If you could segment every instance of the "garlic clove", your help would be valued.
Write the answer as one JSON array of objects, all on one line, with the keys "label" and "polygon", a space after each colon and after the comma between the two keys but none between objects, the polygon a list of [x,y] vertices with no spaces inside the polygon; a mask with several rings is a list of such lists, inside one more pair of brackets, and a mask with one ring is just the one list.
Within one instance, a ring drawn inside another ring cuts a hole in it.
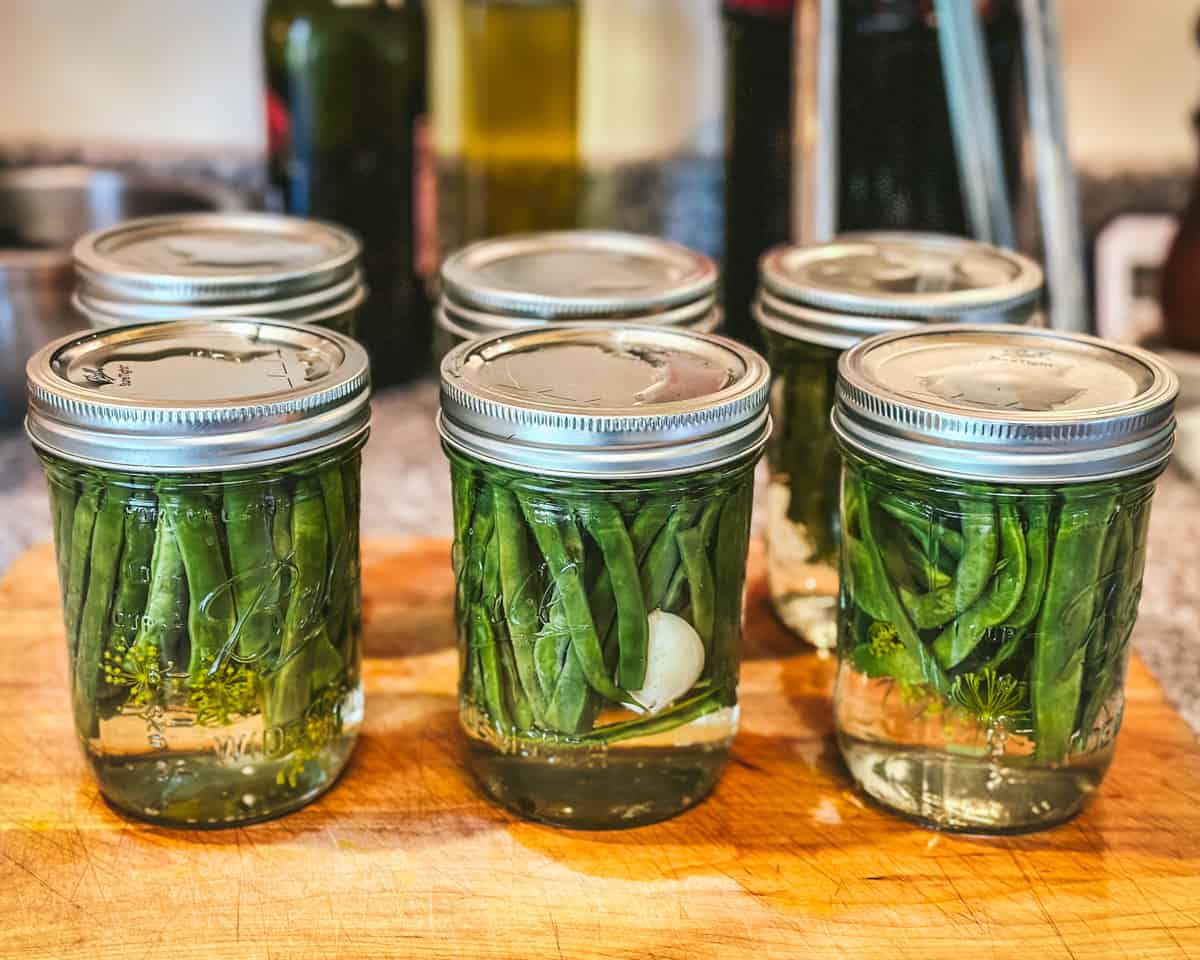
[{"label": "garlic clove", "polygon": [[642,688],[630,693],[647,714],[658,713],[692,689],[702,674],[705,663],[705,653],[703,643],[698,633],[688,621],[672,613],[656,610],[648,616],[649,633],[646,674]]}]

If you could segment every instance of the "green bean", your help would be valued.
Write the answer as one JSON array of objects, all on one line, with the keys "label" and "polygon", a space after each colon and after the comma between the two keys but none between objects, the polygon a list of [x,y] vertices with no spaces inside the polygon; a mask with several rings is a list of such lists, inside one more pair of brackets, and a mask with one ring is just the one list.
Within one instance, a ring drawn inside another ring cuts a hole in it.
[{"label": "green bean", "polygon": [[549,604],[544,626],[540,628],[534,643],[534,654],[535,668],[544,700],[548,701],[554,693],[560,672],[563,668],[569,646],[569,633],[562,610],[562,606],[556,590]]},{"label": "green bean", "polygon": [[681,559],[681,566],[686,572],[688,582],[693,624],[704,645],[706,657],[712,654],[713,635],[715,612],[715,590],[713,574],[707,555],[704,535],[700,524],[678,532],[676,538]]},{"label": "green bean", "polygon": [[76,496],[74,480],[65,472],[47,464],[48,485],[51,501],[57,566],[61,596],[65,607],[70,575],[71,553],[71,540],[76,504]]},{"label": "green bean", "polygon": [[[526,729],[532,724],[532,713],[519,680],[508,635],[503,607],[499,519],[497,515],[495,531],[485,550],[481,607],[488,617],[497,651],[499,665],[502,671],[503,686],[511,709],[510,714],[519,729]],[[494,488],[488,493],[494,496]]]},{"label": "green bean", "polygon": [[[699,531],[699,538],[706,552],[712,540],[724,501],[724,495],[714,495],[705,506],[696,525]],[[684,597],[684,589],[688,581],[686,567],[681,563],[674,572],[662,604],[662,610],[675,611],[681,607]]]},{"label": "green bean", "polygon": [[534,503],[525,494],[519,494],[519,500],[528,525],[533,532],[550,574],[558,586],[571,638],[571,655],[577,658],[591,688],[608,700],[620,703],[628,696],[607,677],[601,645],[591,615],[581,573],[582,551],[575,555],[567,552],[579,538],[578,530],[571,517],[555,517]]},{"label": "green bean", "polygon": [[637,561],[641,563],[674,509],[674,503],[666,498],[652,498],[638,510],[629,530],[630,538],[634,545]]},{"label": "green bean", "polygon": [[1081,691],[1083,656],[1095,605],[1095,586],[1099,573],[1103,541],[1115,504],[1115,496],[1077,495],[1067,489],[1060,510],[1044,598],[1034,635],[1034,649],[1030,672],[1030,688],[1037,741],[1036,757],[1051,762],[1065,759],[1070,750]]},{"label": "green bean", "polygon": [[272,543],[275,556],[278,561],[285,561],[289,559],[292,552],[291,535],[291,496],[281,490],[273,499],[272,520]]},{"label": "green bean", "polygon": [[714,577],[719,588],[715,597],[711,656],[706,657],[706,668],[711,665],[710,673],[719,695],[725,695],[727,704],[733,702],[737,680],[738,650],[744,612],[744,590],[746,557],[749,541],[753,489],[748,483],[732,490],[725,500],[717,526]]},{"label": "green bean", "polygon": [[1025,589],[1018,604],[1004,624],[1011,629],[1018,630],[1026,627],[1033,622],[1041,605],[1049,568],[1050,504],[1044,497],[1022,500],[1021,509],[1026,525],[1025,536],[1028,560],[1028,565]]},{"label": "green bean", "polygon": [[842,547],[846,557],[845,575],[847,579],[847,593],[856,605],[875,620],[887,620],[886,606],[879,596],[879,587],[876,582],[870,556],[861,540],[844,530],[842,534]]},{"label": "green bean", "polygon": [[887,536],[889,531],[881,527],[878,537],[886,574],[895,586],[914,593],[918,588],[919,572],[913,569],[899,539]]},{"label": "green bean", "polygon": [[1002,501],[998,508],[1001,545],[1001,560],[987,590],[965,611],[940,633],[934,643],[934,651],[942,665],[948,669],[955,667],[974,651],[987,629],[1003,623],[1016,608],[1022,597],[1027,577],[1027,555],[1025,538],[1017,508],[1009,501]]},{"label": "green bean", "polygon": [[187,654],[185,629],[189,605],[184,566],[168,511],[159,509],[157,517],[151,562],[150,579],[144,613],[141,618],[131,648],[131,654],[147,663],[153,660],[160,662],[164,670],[173,671],[180,669]]},{"label": "green bean", "polygon": [[601,549],[611,590],[615,599],[619,653],[617,684],[627,690],[637,690],[644,684],[649,642],[647,612],[642,593],[635,550],[618,510],[608,502],[599,499],[580,506],[580,512],[586,529]]},{"label": "green bean", "polygon": [[887,494],[879,498],[879,504],[882,509],[904,525],[918,541],[925,553],[931,557],[937,552],[943,552],[955,559],[961,558],[964,548],[963,537],[959,532],[948,528],[941,521],[926,514],[918,507],[892,494]]},{"label": "green bean", "polygon": [[515,661],[515,669],[534,717],[540,723],[545,717],[545,698],[538,677],[534,656],[539,620],[537,593],[538,585],[529,554],[527,531],[516,499],[510,491],[496,485],[493,489],[496,524],[495,537],[498,541],[499,570],[504,610]]},{"label": "green bean", "polygon": [[77,502],[72,522],[71,546],[64,615],[66,637],[70,656],[76,656],[80,618],[82,614],[89,570],[93,532],[101,496],[101,487],[95,479],[89,478],[83,482],[83,489]]},{"label": "green bean", "polygon": [[721,690],[707,689],[677,702],[661,712],[651,715],[606,725],[578,738],[585,744],[610,744],[648,736],[673,729],[717,711],[728,704],[726,694]]},{"label": "green bean", "polygon": [[185,568],[189,592],[188,632],[191,644],[189,673],[195,678],[213,666],[234,634],[235,612],[229,576],[220,546],[220,536],[210,499],[204,494],[187,492],[172,481],[159,484],[160,509],[169,512]]},{"label": "green bean", "polygon": [[[274,726],[285,726],[300,720],[308,703],[318,636],[324,625],[321,615],[328,545],[323,498],[319,480],[311,474],[298,476],[292,507],[292,559],[293,573],[288,594],[279,658],[268,684],[269,719]],[[180,545],[188,575],[189,589],[194,584],[186,543],[181,535]],[[193,649],[193,663],[197,657]]]},{"label": "green bean", "polygon": [[923,594],[916,594],[903,584],[897,584],[904,605],[916,626],[921,629],[931,629],[941,627],[957,615],[966,611],[985,589],[995,569],[997,549],[996,515],[991,503],[975,498],[966,498],[961,501],[963,536],[963,552],[958,561],[953,579],[947,586],[935,589]]},{"label": "green bean", "polygon": [[451,473],[451,484],[454,530],[454,539],[452,551],[452,565],[456,578],[460,575],[462,567],[466,560],[473,507],[474,481],[470,471],[455,466]]},{"label": "green bean", "polygon": [[[1090,639],[1085,656],[1084,676],[1085,686],[1079,728],[1085,737],[1094,729],[1099,716],[1115,690],[1122,684],[1127,663],[1127,650],[1140,598],[1145,554],[1145,537],[1149,511],[1145,504],[1139,504],[1118,513],[1117,526],[1116,547],[1107,570],[1107,586],[1103,600],[1107,606],[1104,616],[1098,619],[1098,635]],[[1102,557],[1102,570],[1106,569]]]},{"label": "green bean", "polygon": [[480,604],[474,604],[469,615],[471,631],[470,649],[479,662],[481,685],[485,711],[495,731],[502,736],[508,736],[512,729],[501,685],[499,657],[491,624],[486,611]]},{"label": "green bean", "polygon": [[[496,646],[503,680],[513,724],[517,730],[527,730],[534,724],[534,717],[530,704],[521,685],[511,645],[497,641]],[[495,625],[494,634],[500,631],[500,625]]]},{"label": "green bean", "polygon": [[641,587],[647,614],[662,607],[675,571],[679,563],[679,550],[675,536],[680,530],[688,527],[695,521],[700,510],[699,505],[685,499],[679,503],[647,552],[640,568]]},{"label": "green bean", "polygon": [[[948,586],[952,580],[951,574],[931,558],[914,535],[901,525],[896,532],[896,543],[901,559],[908,569],[915,572],[916,579],[925,590],[934,590]],[[942,554],[939,559],[943,562],[950,555]]]},{"label": "green bean", "polygon": [[261,483],[231,478],[224,484],[223,501],[223,515],[226,537],[228,541],[234,600],[239,617],[236,627],[238,656],[248,660],[255,659],[265,654],[271,647],[276,629],[276,618],[280,578],[269,511],[270,503],[261,493]]},{"label": "green bean", "polygon": [[[132,503],[132,497],[126,507],[122,539],[123,543],[110,621],[113,627],[103,655],[105,661],[122,658],[133,646],[146,612],[150,590],[156,539],[157,515],[154,502]],[[158,660],[159,653],[156,647],[154,658]]]},{"label": "green bean", "polygon": [[556,643],[562,644],[560,652],[556,652],[557,662],[561,665],[554,679],[546,714],[547,725],[552,729],[568,735],[576,734],[582,729],[591,697],[591,691],[579,659],[570,653],[570,631],[563,606],[559,601],[552,610],[550,623]]},{"label": "green bean", "polygon": [[921,594],[915,594],[902,586],[898,588],[903,605],[917,627],[923,630],[941,627],[954,618],[956,611],[956,584],[952,582],[946,586]]},{"label": "green bean", "polygon": [[991,502],[979,497],[970,497],[960,500],[961,520],[964,547],[956,568],[954,581],[955,593],[955,610],[960,613],[968,609],[983,592],[992,576],[996,562],[998,547],[996,512]]},{"label": "green bean", "polygon": [[86,737],[96,734],[96,693],[101,671],[101,662],[111,626],[110,611],[117,578],[118,561],[121,551],[129,490],[122,482],[108,487],[96,517],[90,547],[89,578],[80,621],[74,665],[75,714],[80,735]]},{"label": "green bean", "polygon": [[845,479],[845,495],[859,504],[860,530],[871,581],[874,585],[876,600],[885,616],[880,619],[894,627],[897,640],[906,652],[910,663],[908,668],[918,674],[939,693],[947,695],[951,684],[934,656],[921,641],[895,589],[887,578],[881,553],[876,539],[863,481],[856,474],[847,472]]},{"label": "green bean", "polygon": [[342,466],[349,540],[349,594],[348,629],[345,654],[345,661],[348,668],[357,671],[358,654],[357,645],[361,627],[361,572],[362,568],[360,530],[361,502],[361,457],[357,453],[345,461]]},{"label": "green bean", "polygon": [[352,561],[351,554],[352,546],[348,532],[345,491],[340,463],[326,463],[319,468],[318,473],[325,510],[329,555],[327,570],[326,591],[329,603],[328,627],[331,638],[340,646],[344,645],[346,628],[350,612],[350,602],[347,573],[351,570]]},{"label": "green bean", "polygon": [[482,593],[485,556],[487,546],[493,535],[495,527],[494,499],[481,489],[471,520],[468,535],[468,546],[465,559],[465,569],[463,574],[466,608],[464,615],[469,611],[469,606],[478,601]]}]

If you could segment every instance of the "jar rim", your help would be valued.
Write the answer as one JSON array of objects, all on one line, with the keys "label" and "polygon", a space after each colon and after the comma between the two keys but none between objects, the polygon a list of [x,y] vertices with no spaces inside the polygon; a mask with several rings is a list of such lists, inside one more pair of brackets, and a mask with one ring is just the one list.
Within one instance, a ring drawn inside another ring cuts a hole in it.
[{"label": "jar rim", "polygon": [[239,317],[216,322],[206,319],[137,324],[73,334],[56,340],[32,356],[26,366],[30,401],[25,430],[36,448],[70,461],[99,467],[149,473],[208,473],[277,465],[326,450],[366,433],[370,424],[369,369],[365,349],[346,335],[309,325]]},{"label": "jar rim", "polygon": [[495,465],[565,477],[628,478],[672,475],[710,468],[761,451],[771,430],[768,408],[769,368],[758,353],[725,337],[672,327],[588,322],[571,322],[468,341],[449,352],[442,362],[441,408],[437,426],[444,441],[454,448]]},{"label": "jar rim", "polygon": [[830,423],[841,442],[850,448],[911,470],[970,480],[1040,484],[1074,483],[1120,477],[1156,468],[1169,459],[1174,443],[1177,378],[1166,364],[1149,352],[1078,334],[1016,326],[942,324],[878,336],[849,349],[839,359],[838,386]]},{"label": "jar rim", "polygon": [[769,249],[759,260],[761,286],[787,302],[838,313],[882,317],[970,321],[982,314],[1028,309],[1040,299],[1044,276],[1036,261],[1017,252],[957,236],[918,231],[867,231],[844,233],[826,243],[804,245],[786,244]]},{"label": "jar rim", "polygon": [[[657,237],[623,231],[582,229],[516,234],[486,239],[468,245],[448,256],[441,267],[443,298],[471,309],[525,317],[587,320],[632,313],[653,312],[710,298],[716,286],[717,268],[710,258],[683,245]],[[531,281],[541,277],[541,290]]]},{"label": "jar rim", "polygon": [[72,248],[79,289],[84,296],[138,303],[169,305],[250,304],[287,298],[341,284],[357,270],[362,250],[361,241],[345,228],[322,221],[262,212],[217,213],[162,214],[135,219],[83,235]]}]

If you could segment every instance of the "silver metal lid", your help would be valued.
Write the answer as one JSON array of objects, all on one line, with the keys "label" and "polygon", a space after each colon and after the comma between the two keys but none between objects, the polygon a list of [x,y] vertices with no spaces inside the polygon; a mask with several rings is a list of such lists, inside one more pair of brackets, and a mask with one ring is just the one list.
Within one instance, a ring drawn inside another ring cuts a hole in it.
[{"label": "silver metal lid", "polygon": [[351,233],[330,224],[269,213],[163,215],[134,220],[83,236],[73,247],[81,297],[167,304],[249,303],[291,297],[344,282],[356,271],[362,245]]},{"label": "silver metal lid", "polygon": [[[435,310],[435,324],[461,341],[472,339],[491,334],[552,325],[558,322],[554,317],[531,318],[482,312],[465,307],[443,299]],[[713,295],[697,301],[659,312],[639,316],[628,322],[665,326],[676,326],[703,332],[716,332],[722,321],[722,312]],[[607,318],[621,323],[623,318]]]},{"label": "silver metal lid", "polygon": [[64,337],[35,354],[27,364],[29,410],[25,428],[36,447],[69,460],[107,468],[153,473],[202,473],[281,463],[329,449],[366,432],[370,420],[368,360],[365,350],[352,339],[330,331],[276,321],[240,319],[217,324],[204,320],[130,326]]},{"label": "silver metal lid", "polygon": [[766,406],[770,370],[755,351],[723,337],[655,326],[573,323],[493,337],[462,344],[443,359],[439,430],[447,445],[489,463],[553,476],[607,478],[660,476],[705,469],[759,453],[769,434],[770,421]]},{"label": "silver metal lid", "polygon": [[255,303],[192,305],[184,304],[133,303],[91,297],[77,291],[71,295],[71,306],[95,329],[150,322],[163,322],[181,319],[222,319],[254,316],[300,323],[313,323],[351,311],[363,303],[367,291],[360,272],[356,271],[345,280],[321,290],[306,292],[297,296]]},{"label": "silver metal lid", "polygon": [[489,312],[537,318],[579,319],[627,317],[652,313],[712,296],[718,275],[714,263],[702,254],[658,238],[619,232],[578,230],[505,236],[474,243],[447,257],[440,272],[446,300]]},{"label": "silver metal lid", "polygon": [[757,299],[752,306],[753,316],[760,327],[790,339],[838,350],[845,350],[864,339],[879,333],[910,329],[919,322],[911,319],[890,318],[839,314],[788,303],[777,298],[765,289],[760,289]]},{"label": "silver metal lid", "polygon": [[1106,479],[1148,470],[1165,463],[1171,452],[1175,427],[1174,406],[1179,380],[1154,354],[1087,336],[1023,327],[939,325],[874,338],[845,352],[840,358],[837,397],[831,422],[838,435],[852,449],[913,470],[958,478],[1021,483],[1059,483]]},{"label": "silver metal lid", "polygon": [[1040,267],[1032,260],[1016,252],[957,237],[929,233],[875,232],[843,235],[831,243],[807,246],[781,246],[766,252],[760,262],[761,283],[764,289],[783,301],[835,312],[886,318],[977,321],[1001,319],[997,314],[1032,309],[1040,295],[1044,279]]}]

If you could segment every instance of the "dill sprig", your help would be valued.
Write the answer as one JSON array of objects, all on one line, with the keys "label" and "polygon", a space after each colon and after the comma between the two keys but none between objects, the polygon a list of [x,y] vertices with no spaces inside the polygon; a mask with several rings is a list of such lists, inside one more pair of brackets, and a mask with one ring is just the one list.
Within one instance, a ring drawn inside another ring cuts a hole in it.
[{"label": "dill sprig", "polygon": [[1029,713],[1027,685],[1009,674],[999,674],[991,667],[985,667],[978,671],[961,675],[955,679],[949,695],[952,700],[975,716],[980,723],[986,725],[1007,721],[1011,723],[1026,717]]}]

